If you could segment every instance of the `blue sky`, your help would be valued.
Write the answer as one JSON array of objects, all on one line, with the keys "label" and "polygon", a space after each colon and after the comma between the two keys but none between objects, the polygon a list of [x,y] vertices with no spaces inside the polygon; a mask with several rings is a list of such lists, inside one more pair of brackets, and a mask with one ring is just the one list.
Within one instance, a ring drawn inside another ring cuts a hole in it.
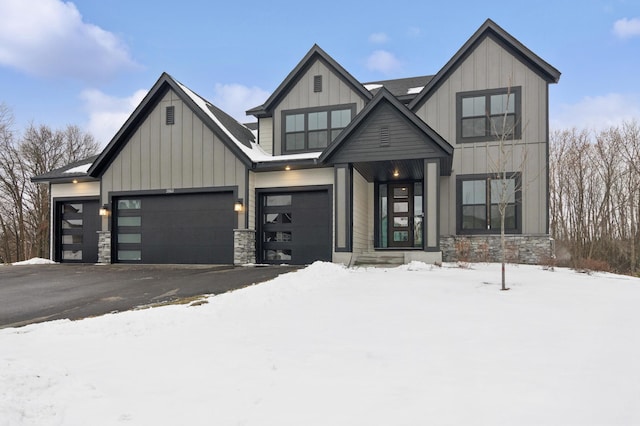
[{"label": "blue sky", "polygon": [[598,129],[636,117],[640,121],[640,0],[542,0],[526,2],[495,0],[469,1],[377,1],[355,2],[329,0],[313,3],[297,1],[228,1],[188,0],[175,1],[87,0],[0,0],[0,102],[12,108],[18,132],[31,122],[58,128],[74,123],[91,132],[105,145],[164,70],[241,121],[251,120],[241,112],[262,103],[316,42],[361,82],[435,74],[488,17],[492,19],[520,41],[563,73],[559,84],[550,86],[551,128],[578,127]]}]

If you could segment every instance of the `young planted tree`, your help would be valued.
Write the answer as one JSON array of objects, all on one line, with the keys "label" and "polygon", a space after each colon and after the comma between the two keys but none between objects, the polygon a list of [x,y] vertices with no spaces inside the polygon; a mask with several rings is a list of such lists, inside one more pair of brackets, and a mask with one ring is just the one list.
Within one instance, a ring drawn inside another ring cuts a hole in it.
[{"label": "young planted tree", "polygon": [[[510,84],[507,93],[492,101],[492,109],[497,102],[501,106],[499,115],[491,114],[491,111],[487,111],[492,133],[495,139],[497,155],[488,155],[492,177],[490,183],[491,208],[492,218],[497,212],[499,219],[500,228],[501,266],[501,291],[510,290],[506,285],[506,257],[507,253],[505,233],[507,217],[515,219],[516,196],[522,191],[524,171],[527,159],[527,148],[520,144],[521,152],[516,154],[516,130],[521,123],[517,122],[515,111],[515,97],[511,90]],[[487,153],[491,151],[487,143]]]}]

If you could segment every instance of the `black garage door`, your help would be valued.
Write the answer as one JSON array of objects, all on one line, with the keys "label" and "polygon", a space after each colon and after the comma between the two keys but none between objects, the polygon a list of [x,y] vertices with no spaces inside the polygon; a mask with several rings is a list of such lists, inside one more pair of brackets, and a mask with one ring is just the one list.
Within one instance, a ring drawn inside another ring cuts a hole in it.
[{"label": "black garage door", "polygon": [[331,261],[332,254],[331,211],[330,195],[328,190],[312,191],[281,193],[260,193],[260,203],[261,221],[259,255],[260,260],[265,263],[275,263],[308,264],[318,260]]},{"label": "black garage door", "polygon": [[100,220],[99,211],[99,200],[92,200],[75,199],[55,202],[55,215],[56,229],[55,252],[54,257],[57,262],[71,262],[96,263],[98,259],[98,229]]},{"label": "black garage door", "polygon": [[233,211],[234,198],[232,192],[218,193],[173,194],[118,197],[113,200],[115,211],[115,262],[126,262],[156,264],[233,264],[233,230],[237,224],[237,213]]}]

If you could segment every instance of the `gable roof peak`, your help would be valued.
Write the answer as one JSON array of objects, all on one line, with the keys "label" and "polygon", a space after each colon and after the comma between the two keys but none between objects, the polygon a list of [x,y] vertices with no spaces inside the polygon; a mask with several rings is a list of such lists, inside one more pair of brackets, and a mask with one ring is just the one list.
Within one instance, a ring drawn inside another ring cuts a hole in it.
[{"label": "gable roof peak", "polygon": [[554,67],[541,58],[492,20],[488,18],[484,22],[445,65],[424,88],[420,94],[412,100],[408,107],[414,110],[420,107],[423,103],[439,86],[471,53],[485,38],[490,37],[504,48],[509,51],[541,77],[549,83],[558,83],[561,73]]},{"label": "gable roof peak", "polygon": [[246,164],[251,164],[250,154],[254,140],[254,136],[252,132],[236,120],[178,81],[166,72],[162,72],[159,78],[130,116],[97,158],[87,172],[89,176],[99,177],[111,163],[141,123],[145,120],[148,115],[159,103],[162,98],[169,90],[173,90],[184,104],[208,127],[219,136],[223,143],[242,161]]},{"label": "gable roof peak", "polygon": [[289,92],[313,63],[315,60],[320,59],[351,87],[357,93],[366,101],[370,100],[372,96],[370,92],[343,67],[328,54],[315,42],[310,49],[302,59],[288,75],[265,102],[264,104],[246,111],[247,115],[253,115],[257,117],[263,117],[270,116],[274,109],[282,98]]},{"label": "gable roof peak", "polygon": [[411,111],[401,102],[385,87],[381,87],[373,98],[358,114],[347,126],[340,134],[322,153],[319,158],[319,162],[325,162],[331,158],[334,154],[345,142],[356,129],[377,109],[379,105],[385,103],[390,105],[396,111],[403,116],[406,121],[411,123],[425,134],[429,136],[445,155],[450,156],[453,154],[453,147],[441,136]]}]

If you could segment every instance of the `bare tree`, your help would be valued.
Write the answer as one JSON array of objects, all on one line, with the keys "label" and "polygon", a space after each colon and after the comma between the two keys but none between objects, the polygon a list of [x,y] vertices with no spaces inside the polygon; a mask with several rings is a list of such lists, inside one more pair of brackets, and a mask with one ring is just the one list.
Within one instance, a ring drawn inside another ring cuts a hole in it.
[{"label": "bare tree", "polygon": [[36,126],[32,124],[26,130],[21,139],[17,137],[12,129],[13,123],[11,112],[6,106],[0,104],[0,261],[11,262],[36,256],[43,257],[47,255],[49,248],[49,186],[35,184],[30,181],[31,177],[59,168],[65,164],[93,155],[98,149],[98,145],[90,134],[84,133],[76,126],[68,126],[63,130],[53,130],[45,125]]},{"label": "bare tree", "polygon": [[611,269],[615,271],[636,273],[638,259],[638,222],[640,218],[640,128],[635,120],[595,132],[574,129],[552,132],[550,144],[550,203],[551,233],[556,240],[568,248],[571,256],[571,265],[580,269]]}]

